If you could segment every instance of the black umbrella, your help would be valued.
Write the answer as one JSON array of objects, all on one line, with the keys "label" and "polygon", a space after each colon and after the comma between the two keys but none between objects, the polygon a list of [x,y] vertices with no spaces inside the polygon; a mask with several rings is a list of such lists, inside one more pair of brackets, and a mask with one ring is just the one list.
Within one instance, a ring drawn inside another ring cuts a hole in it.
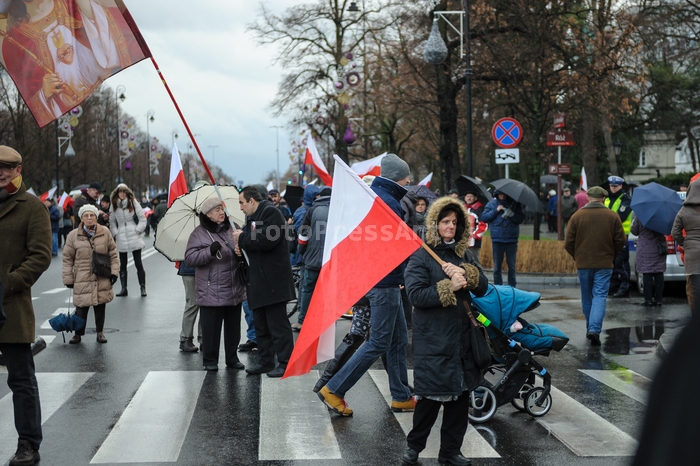
[{"label": "black umbrella", "polygon": [[414,185],[407,188],[409,192],[413,193],[417,197],[424,198],[428,204],[432,203],[432,202],[439,197],[432,191],[424,185]]},{"label": "black umbrella", "polygon": [[492,195],[481,181],[478,180],[465,175],[462,175],[455,180],[458,189],[461,197],[463,197],[468,193],[472,193],[476,195],[479,201],[483,204],[485,204],[492,199]]},{"label": "black umbrella", "polygon": [[540,201],[536,193],[525,184],[519,181],[511,179],[501,179],[489,183],[492,185],[499,191],[510,197],[516,201],[528,207],[533,211],[542,213],[542,209]]}]

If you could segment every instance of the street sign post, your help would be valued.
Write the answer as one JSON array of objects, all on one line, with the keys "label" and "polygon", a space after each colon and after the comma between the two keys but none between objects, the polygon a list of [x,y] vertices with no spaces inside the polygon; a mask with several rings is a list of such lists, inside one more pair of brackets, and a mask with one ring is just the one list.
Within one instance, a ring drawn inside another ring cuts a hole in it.
[{"label": "street sign post", "polygon": [[563,112],[559,112],[554,115],[554,119],[553,126],[556,129],[564,128],[566,125],[566,114]]},{"label": "street sign post", "polygon": [[494,125],[492,129],[492,137],[495,143],[500,147],[506,149],[516,147],[522,139],[523,133],[522,127],[515,119],[506,117],[498,120]]},{"label": "street sign post", "polygon": [[548,169],[548,173],[552,175],[571,175],[571,164],[549,164]]},{"label": "street sign post", "polygon": [[495,152],[495,164],[506,164],[519,163],[519,149],[515,148],[511,149],[497,149]]},{"label": "street sign post", "polygon": [[572,131],[547,131],[546,144],[548,146],[574,146],[574,136]]}]

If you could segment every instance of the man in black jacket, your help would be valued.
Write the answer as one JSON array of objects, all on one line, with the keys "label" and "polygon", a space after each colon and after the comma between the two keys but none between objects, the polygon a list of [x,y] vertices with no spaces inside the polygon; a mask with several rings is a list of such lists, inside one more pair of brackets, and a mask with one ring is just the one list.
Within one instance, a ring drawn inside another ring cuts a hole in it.
[{"label": "man in black jacket", "polygon": [[[247,303],[253,311],[253,317],[259,353],[259,363],[245,370],[250,374],[267,373],[268,377],[281,377],[284,373],[293,349],[293,336],[291,326],[286,314],[286,303],[295,297],[295,293],[289,253],[285,235],[286,221],[278,209],[269,200],[263,200],[257,188],[248,185],[239,193],[239,205],[248,218],[245,227],[234,232],[236,243],[236,252],[240,257],[244,252],[249,262],[249,280],[247,284]],[[275,368],[274,362],[275,353],[280,364]]]}]

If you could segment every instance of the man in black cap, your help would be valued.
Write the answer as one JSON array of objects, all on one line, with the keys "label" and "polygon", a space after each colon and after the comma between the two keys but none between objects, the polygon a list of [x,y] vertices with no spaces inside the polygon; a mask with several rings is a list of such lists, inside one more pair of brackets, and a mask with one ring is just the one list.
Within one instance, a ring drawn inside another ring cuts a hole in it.
[{"label": "man in black cap", "polygon": [[452,198],[457,199],[461,196],[459,196],[459,192],[458,190],[453,188],[454,189],[449,190],[448,192],[448,196]]},{"label": "man in black cap", "polygon": [[[74,227],[77,228],[80,223],[80,218],[78,217],[78,213],[81,207],[87,204],[94,205],[99,211],[100,207],[98,201],[100,194],[104,192],[102,185],[98,182],[92,182],[87,189],[81,189],[81,195],[76,199],[73,207],[74,217]],[[108,221],[110,215],[103,212],[102,211],[98,220]]]},{"label": "man in black cap", "polygon": [[7,383],[13,394],[12,399],[15,417],[15,426],[18,433],[18,447],[15,455],[9,462],[10,466],[35,465],[40,461],[39,449],[42,439],[40,400],[31,345],[35,340],[35,316],[32,303],[31,288],[51,263],[52,234],[48,211],[38,197],[28,194],[22,179],[22,156],[10,147],[0,145],[0,238],[12,246],[0,248],[0,282],[2,286],[2,306],[7,321],[0,325],[0,351],[4,357],[7,370]]},{"label": "man in black cap", "polygon": [[[608,179],[610,190],[610,194],[604,201],[605,206],[618,214],[620,218],[626,238],[629,236],[632,221],[631,208],[630,209],[631,198],[623,189],[624,179],[618,176],[610,176]],[[629,259],[629,246],[626,239],[623,249],[615,259],[613,273],[610,282],[609,294],[616,298],[629,296],[629,283],[631,273]]]}]

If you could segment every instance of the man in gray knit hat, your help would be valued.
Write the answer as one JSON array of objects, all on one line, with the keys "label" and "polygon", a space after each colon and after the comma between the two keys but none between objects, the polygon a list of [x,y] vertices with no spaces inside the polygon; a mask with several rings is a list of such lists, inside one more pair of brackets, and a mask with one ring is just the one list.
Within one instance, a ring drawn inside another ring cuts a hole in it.
[{"label": "man in gray knit hat", "polygon": [[[414,411],[415,404],[408,382],[405,349],[408,342],[408,331],[403,309],[400,287],[404,282],[403,277],[406,263],[400,265],[373,287],[366,295],[370,302],[372,331],[369,339],[328,382],[318,393],[319,398],[334,412],[342,416],[352,416],[353,412],[344,400],[345,393],[355,384],[381,355],[386,353],[387,363],[386,367],[392,399],[391,409],[395,412]],[[404,187],[410,183],[410,170],[407,163],[394,154],[388,154],[381,160],[381,174],[373,180],[371,188],[394,212],[400,218],[404,217],[400,202],[408,190]]]}]

